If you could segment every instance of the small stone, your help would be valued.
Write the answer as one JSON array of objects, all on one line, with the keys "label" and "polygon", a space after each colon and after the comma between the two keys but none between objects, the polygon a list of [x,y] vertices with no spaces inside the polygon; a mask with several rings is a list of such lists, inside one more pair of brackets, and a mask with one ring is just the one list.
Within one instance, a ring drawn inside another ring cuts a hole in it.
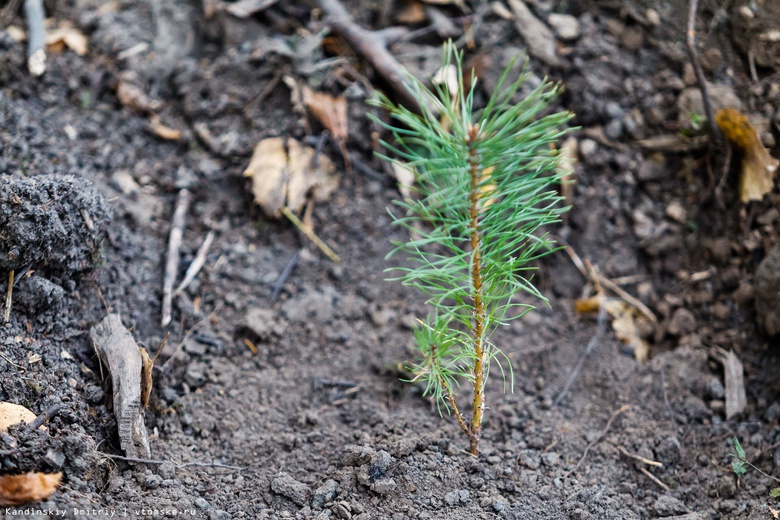
[{"label": "small stone", "polygon": [[44,456],[44,460],[55,468],[57,469],[61,469],[65,462],[65,455],[60,451],[49,448]]},{"label": "small stone", "polygon": [[736,492],[736,485],[735,480],[733,476],[725,475],[718,480],[717,489],[718,494],[721,498],[728,499],[732,498]]},{"label": "small stone", "polygon": [[391,478],[389,479],[385,479],[379,480],[370,485],[370,489],[374,492],[382,495],[390,493],[396,490],[398,484]]},{"label": "small stone", "polygon": [[558,37],[562,40],[573,40],[579,37],[580,33],[579,21],[572,15],[553,13],[548,16],[547,22],[551,26]]},{"label": "small stone", "polygon": [[727,304],[721,302],[717,302],[711,307],[711,312],[714,318],[721,321],[727,321],[730,316],[730,310]]},{"label": "small stone", "polygon": [[595,153],[599,145],[594,140],[590,139],[584,139],[579,142],[579,153],[583,158],[587,158]]},{"label": "small stone", "polygon": [[159,488],[163,480],[161,476],[154,474],[145,476],[144,486],[148,489],[154,489]]},{"label": "small stone", "polygon": [[368,305],[367,300],[355,294],[348,294],[343,296],[338,303],[337,310],[337,314],[348,319],[360,319],[365,315]]},{"label": "small stone", "polygon": [[338,493],[339,483],[332,479],[328,479],[324,484],[315,490],[313,499],[312,500],[312,508],[322,508],[325,503],[333,501]]},{"label": "small stone", "polygon": [[675,336],[682,336],[694,332],[696,328],[696,319],[692,312],[684,308],[677,308],[673,314],[668,327],[668,332]]},{"label": "small stone", "polygon": [[688,511],[684,504],[678,499],[669,495],[661,495],[656,501],[653,507],[658,515],[661,517],[665,517],[687,513]]},{"label": "small stone", "polygon": [[675,200],[673,201],[666,207],[665,212],[666,216],[670,218],[670,219],[679,223],[685,223],[687,216],[685,209],[680,202]]},{"label": "small stone", "polygon": [[300,506],[304,506],[309,500],[309,490],[308,486],[298,481],[285,472],[281,472],[274,477],[271,483],[271,489],[276,493],[289,499]]},{"label": "small stone", "polygon": [[645,15],[648,21],[651,25],[656,26],[660,25],[661,19],[659,13],[651,8],[646,11]]},{"label": "small stone", "polygon": [[542,463],[549,467],[557,466],[560,460],[560,456],[555,452],[549,452],[542,454],[541,459]]},{"label": "small stone", "polygon": [[455,506],[459,504],[463,504],[467,503],[470,499],[470,492],[465,489],[459,489],[446,494],[444,498],[445,503],[450,506]]},{"label": "small stone", "polygon": [[352,515],[349,509],[349,504],[345,502],[337,504],[332,509],[334,513],[338,518],[345,519],[351,519]]},{"label": "small stone", "polygon": [[492,501],[491,506],[493,510],[497,513],[500,513],[506,510],[508,506],[507,501],[497,499]]},{"label": "small stone", "polygon": [[529,449],[525,449],[520,452],[521,456],[521,460],[523,464],[527,467],[532,470],[538,470],[540,467],[540,458],[538,452],[535,450]]},{"label": "small stone", "polygon": [[373,324],[378,327],[382,327],[387,325],[395,316],[396,313],[391,309],[381,305],[373,309],[370,313],[370,317]]},{"label": "small stone", "polygon": [[283,310],[289,320],[295,322],[308,322],[313,321],[321,323],[327,323],[331,321],[335,310],[332,296],[318,291],[307,291],[302,294],[295,297],[284,303]]}]

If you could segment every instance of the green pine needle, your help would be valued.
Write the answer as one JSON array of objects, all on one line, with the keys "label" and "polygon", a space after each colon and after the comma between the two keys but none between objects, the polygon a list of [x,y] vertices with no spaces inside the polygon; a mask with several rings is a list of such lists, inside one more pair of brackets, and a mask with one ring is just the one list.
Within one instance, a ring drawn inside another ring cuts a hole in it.
[{"label": "green pine needle", "polygon": [[[471,71],[470,90],[464,91],[462,54],[449,43],[444,48],[442,69],[455,65],[458,81],[455,93],[442,84],[430,89],[420,81],[409,77],[410,92],[420,103],[421,114],[394,104],[381,94],[371,103],[388,110],[393,121],[389,124],[373,119],[393,135],[393,143],[382,142],[401,165],[414,171],[417,184],[410,199],[395,202],[399,213],[390,212],[395,224],[410,230],[410,241],[398,244],[388,258],[402,255],[410,266],[389,269],[402,284],[420,289],[433,310],[415,335],[424,360],[413,371],[440,408],[455,412],[462,428],[472,440],[472,453],[476,455],[484,403],[484,386],[492,363],[496,361],[506,381],[512,381],[511,363],[491,339],[496,328],[525,313],[533,306],[513,302],[513,296],[521,291],[548,303],[532,282],[533,262],[554,249],[544,229],[566,211],[556,190],[562,175],[554,145],[566,131],[562,126],[573,117],[568,111],[544,115],[547,108],[561,88],[545,80],[518,103],[514,98],[531,74],[524,70],[516,81],[508,80],[516,62],[510,63],[485,108],[475,107],[475,86],[478,80]],[[475,391],[472,422],[468,425],[458,412],[453,393],[462,379],[470,383]]]}]

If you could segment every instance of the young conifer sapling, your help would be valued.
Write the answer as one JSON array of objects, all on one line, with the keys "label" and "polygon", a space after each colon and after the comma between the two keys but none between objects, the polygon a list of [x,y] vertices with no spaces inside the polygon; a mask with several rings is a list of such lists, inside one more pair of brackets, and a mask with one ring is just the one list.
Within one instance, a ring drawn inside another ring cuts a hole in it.
[{"label": "young conifer sapling", "polygon": [[[484,108],[475,107],[476,76],[470,71],[470,89],[464,90],[462,55],[449,44],[445,46],[442,70],[456,70],[451,86],[436,84],[432,90],[415,78],[409,78],[409,89],[419,104],[420,114],[398,105],[380,95],[372,103],[389,111],[393,121],[389,124],[377,121],[394,135],[393,144],[382,143],[399,158],[399,163],[415,172],[416,182],[413,198],[396,202],[401,211],[400,217],[391,212],[395,223],[409,230],[411,238],[388,255],[403,254],[411,267],[390,268],[404,285],[416,287],[427,296],[431,312],[414,334],[423,358],[413,369],[416,381],[425,383],[425,392],[456,417],[460,427],[470,440],[470,454],[478,456],[485,405],[485,384],[494,362],[506,380],[513,381],[510,359],[491,340],[497,327],[519,317],[534,306],[513,300],[515,294],[522,291],[548,303],[531,281],[534,261],[552,250],[552,244],[543,230],[565,211],[555,187],[561,180],[558,155],[552,145],[567,131],[562,127],[573,115],[567,112],[542,115],[559,91],[559,87],[544,80],[522,100],[515,99],[530,74],[524,71],[512,82],[515,60],[504,71],[494,92]],[[456,390],[462,380],[472,387],[471,419],[467,421],[458,405]]]}]

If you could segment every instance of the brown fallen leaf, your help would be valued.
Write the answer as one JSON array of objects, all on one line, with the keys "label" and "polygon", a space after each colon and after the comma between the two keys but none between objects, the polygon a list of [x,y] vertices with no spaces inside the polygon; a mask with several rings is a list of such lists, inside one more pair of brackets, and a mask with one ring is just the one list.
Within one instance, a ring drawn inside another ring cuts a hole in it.
[{"label": "brown fallen leaf", "polygon": [[395,19],[399,24],[412,25],[424,23],[428,18],[425,12],[425,9],[422,3],[418,0],[409,0],[402,3],[397,14],[395,15]]},{"label": "brown fallen leaf", "polygon": [[[351,164],[346,147],[346,143],[348,139],[348,126],[347,103],[345,97],[336,97],[316,91],[305,85],[300,85],[299,90],[301,101],[306,108],[330,133],[339,146],[344,162],[347,175],[351,170]],[[292,95],[295,96],[294,89]]]},{"label": "brown fallen leaf", "polygon": [[348,128],[347,103],[344,97],[335,97],[328,94],[316,91],[305,85],[301,85],[301,90],[302,100],[307,109],[331,134],[336,141],[346,142],[348,138]]},{"label": "brown fallen leaf", "polygon": [[83,56],[87,54],[88,50],[88,39],[82,32],[68,24],[64,24],[56,28],[47,29],[44,40],[49,51],[60,52],[64,46],[74,51],[78,55]]},{"label": "brown fallen leaf", "polygon": [[773,190],[773,180],[779,164],[778,160],[772,157],[762,144],[756,131],[745,116],[735,109],[726,108],[718,110],[715,117],[717,124],[727,139],[735,145],[743,154],[739,182],[739,193],[741,202],[747,202],[755,200],[762,200],[766,194]]},{"label": "brown fallen leaf", "polygon": [[329,158],[316,152],[312,147],[307,146],[292,138],[288,139],[286,145],[283,138],[270,138],[260,141],[256,147],[243,176],[251,178],[254,201],[258,204],[267,217],[279,218],[282,213],[282,208],[287,207],[294,211],[300,211],[309,197],[317,201],[325,201],[338,186],[340,180],[335,174],[335,166]]},{"label": "brown fallen leaf", "polygon": [[0,506],[17,506],[46,499],[54,492],[60,483],[62,478],[62,473],[47,474],[41,473],[28,473],[20,475],[5,475],[0,478]]},{"label": "brown fallen leaf", "polygon": [[36,418],[36,414],[25,407],[17,404],[6,402],[0,402],[0,432],[7,430],[11,426],[24,422],[28,424],[32,423]]},{"label": "brown fallen leaf", "polygon": [[575,300],[575,311],[580,314],[599,312],[600,306],[604,305],[605,310],[611,319],[612,328],[617,338],[622,342],[632,348],[636,362],[645,363],[649,357],[649,344],[641,338],[635,320],[642,315],[635,307],[620,299],[608,298],[602,293],[598,293],[592,297]]}]

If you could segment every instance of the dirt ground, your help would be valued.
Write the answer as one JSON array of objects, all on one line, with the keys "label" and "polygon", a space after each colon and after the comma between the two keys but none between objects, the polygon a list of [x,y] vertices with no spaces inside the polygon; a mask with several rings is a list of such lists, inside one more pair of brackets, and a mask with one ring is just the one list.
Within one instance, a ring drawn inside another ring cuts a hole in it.
[{"label": "dirt ground", "polygon": [[[18,272],[10,324],[0,330],[0,400],[22,404],[37,414],[62,404],[43,432],[14,427],[0,435],[0,474],[62,471],[63,485],[45,501],[2,510],[4,516],[31,517],[59,508],[69,517],[98,516],[228,518],[510,518],[633,519],[777,518],[780,503],[769,495],[780,465],[780,383],[777,344],[758,328],[753,295],[757,266],[778,241],[780,196],[775,190],[762,201],[742,204],[737,193],[738,155],[724,178],[725,151],[691,142],[674,150],[657,139],[695,130],[696,82],[684,45],[687,1],[528,1],[536,18],[558,30],[553,65],[531,54],[530,70],[562,82],[566,89],[556,108],[574,111],[578,154],[568,216],[553,233],[655,313],[659,324],[641,329],[651,348],[649,362],[638,363],[608,325],[573,310],[587,282],[563,250],[542,260],[537,281],[550,302],[500,332],[496,340],[515,364],[515,392],[503,394],[500,379],[491,379],[480,461],[466,455],[467,442],[452,417],[439,417],[419,386],[402,382],[404,365],[415,360],[413,319],[425,315],[424,296],[384,280],[392,239],[405,240],[385,210],[400,195],[388,168],[373,156],[377,127],[366,118],[368,88],[387,88],[374,69],[331,32],[315,1],[278,2],[246,18],[231,16],[220,2],[71,0],[47,6],[56,23],[69,22],[89,37],[89,51],[81,57],[68,48],[49,53],[47,73],[35,79],[27,72],[25,44],[0,31],[0,214],[1,294],[6,294],[8,269]],[[771,3],[702,1],[698,25],[703,68],[716,98],[747,113],[776,157],[780,125],[780,54],[776,42],[755,39],[758,24],[780,27],[780,15]],[[403,24],[413,31],[390,48],[402,64],[422,78],[435,72],[445,36],[473,43],[466,51],[488,89],[508,60],[526,47],[506,2],[387,2],[343,0],[359,25],[374,30]],[[263,218],[242,175],[256,142],[270,136],[292,137],[319,147],[338,167],[341,186],[312,212],[315,232],[341,255],[341,263],[331,262],[287,221]],[[156,362],[154,390],[145,418],[155,465],[123,462],[111,401],[111,388],[90,345],[89,330],[110,312],[118,312],[138,343],[153,352],[171,332]],[[216,237],[198,277],[175,301],[172,326],[160,327],[164,262],[176,196],[183,187],[194,193],[184,232],[180,277],[211,229]],[[341,152],[315,119],[296,110],[283,75],[348,100],[350,173],[346,173]],[[717,347],[734,352],[744,365],[748,407],[735,419],[725,420],[724,371],[715,354]],[[735,435],[756,467],[737,479],[731,467]],[[594,346],[566,394],[558,398],[589,342]],[[182,136],[166,140],[153,128],[154,117]],[[297,264],[274,300],[275,284],[295,256]],[[6,22],[24,28],[22,11]],[[758,10],[748,24],[744,10]]]}]

